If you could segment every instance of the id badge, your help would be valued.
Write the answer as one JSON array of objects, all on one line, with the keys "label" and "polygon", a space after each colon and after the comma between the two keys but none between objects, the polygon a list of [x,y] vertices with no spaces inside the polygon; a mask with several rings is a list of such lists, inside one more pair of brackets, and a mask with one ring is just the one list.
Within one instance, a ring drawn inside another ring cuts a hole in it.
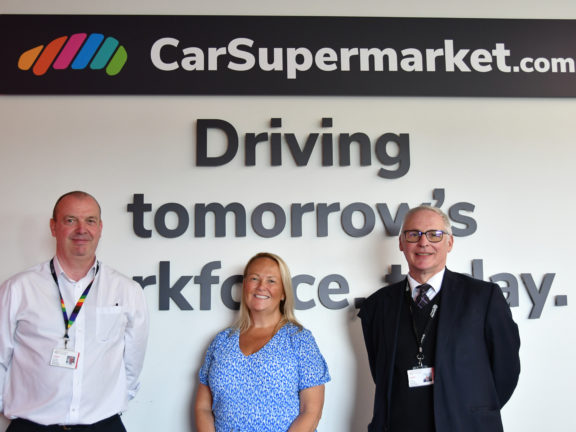
[{"label": "id badge", "polygon": [[67,368],[72,369],[76,369],[78,365],[79,353],[71,350],[63,349],[54,349],[52,355],[50,362],[51,366]]},{"label": "id badge", "polygon": [[434,384],[434,367],[419,367],[407,371],[408,379],[409,388],[427,386]]}]

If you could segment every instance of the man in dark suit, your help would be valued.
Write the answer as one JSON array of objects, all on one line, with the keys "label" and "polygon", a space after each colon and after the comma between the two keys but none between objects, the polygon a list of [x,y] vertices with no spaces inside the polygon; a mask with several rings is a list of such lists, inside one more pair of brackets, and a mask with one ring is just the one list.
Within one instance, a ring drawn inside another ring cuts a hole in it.
[{"label": "man in dark suit", "polygon": [[367,431],[407,432],[503,432],[500,410],[511,396],[516,386],[520,371],[519,351],[520,343],[518,330],[499,285],[478,280],[446,269],[446,259],[454,244],[448,217],[439,209],[428,206],[420,206],[409,211],[405,218],[398,245],[408,261],[409,273],[405,280],[380,289],[363,302],[359,315],[361,320],[372,376],[376,385],[373,418]]}]

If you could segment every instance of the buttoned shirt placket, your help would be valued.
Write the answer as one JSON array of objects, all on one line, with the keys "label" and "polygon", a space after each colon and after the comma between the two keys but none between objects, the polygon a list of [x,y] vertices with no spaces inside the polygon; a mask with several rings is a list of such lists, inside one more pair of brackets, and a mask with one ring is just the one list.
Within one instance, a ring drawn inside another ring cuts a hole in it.
[{"label": "buttoned shirt placket", "polygon": [[[76,320],[70,330],[72,334],[70,335],[73,342],[72,349],[80,354],[77,368],[71,371],[73,375],[72,386],[72,396],[69,409],[67,423],[74,424],[79,422],[81,411],[82,388],[84,372],[84,363],[82,353],[85,353],[85,340],[86,324],[85,315],[80,312]],[[72,281],[63,273],[60,274],[59,281],[61,287],[67,294],[72,293],[72,295],[65,295],[65,300],[68,314],[69,314],[87,286],[92,280],[94,276],[94,268],[92,268],[84,278],[79,281]]]}]

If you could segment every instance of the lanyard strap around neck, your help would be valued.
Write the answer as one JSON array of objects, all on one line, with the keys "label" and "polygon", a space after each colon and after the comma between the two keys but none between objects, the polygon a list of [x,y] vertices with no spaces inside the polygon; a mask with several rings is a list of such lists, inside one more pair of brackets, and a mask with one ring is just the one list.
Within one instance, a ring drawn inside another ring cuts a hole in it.
[{"label": "lanyard strap around neck", "polygon": [[54,258],[50,262],[50,267],[52,275],[58,289],[63,317],[65,328],[64,340],[65,342],[65,348],[67,348],[67,344],[69,339],[68,331],[75,321],[93,284],[99,269],[99,264],[97,263],[96,269],[94,277],[83,292],[75,306],[72,314],[68,317],[64,300],[62,296],[54,264]]},{"label": "lanyard strap around neck", "polygon": [[418,352],[416,356],[418,363],[418,367],[423,367],[424,354],[423,353],[423,347],[425,339],[431,328],[432,323],[437,313],[439,307],[438,303],[433,304],[433,305],[423,331],[420,335],[417,327],[415,315],[413,307],[414,302],[410,293],[410,287],[407,281],[406,296],[411,314],[412,322],[412,327],[416,340],[418,347]]}]

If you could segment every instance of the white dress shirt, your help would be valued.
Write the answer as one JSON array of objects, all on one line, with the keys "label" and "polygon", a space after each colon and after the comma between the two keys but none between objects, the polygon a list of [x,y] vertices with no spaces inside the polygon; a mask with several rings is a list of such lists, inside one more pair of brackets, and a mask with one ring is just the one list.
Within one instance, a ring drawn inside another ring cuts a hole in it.
[{"label": "white dress shirt", "polygon": [[128,401],[134,397],[139,386],[139,376],[143,363],[148,334],[148,312],[142,288],[135,282],[100,262],[96,276],[96,263],[83,279],[75,281],[68,278],[55,258],[54,263],[60,289],[69,318],[85,288],[94,279],[92,287],[69,333],[68,349],[79,352],[77,369],[69,369],[50,365],[53,349],[64,348],[64,337],[65,326],[57,286],[51,274],[49,261],[14,276],[0,286],[0,410],[7,418],[23,418],[41,424],[90,424],[124,411]]},{"label": "white dress shirt", "polygon": [[[431,277],[426,283],[432,287],[425,293],[429,300],[431,300],[440,292],[445,271],[445,267],[442,270]],[[415,300],[418,294],[417,288],[422,284],[417,281],[408,274],[408,282],[411,290],[412,298]]]}]

